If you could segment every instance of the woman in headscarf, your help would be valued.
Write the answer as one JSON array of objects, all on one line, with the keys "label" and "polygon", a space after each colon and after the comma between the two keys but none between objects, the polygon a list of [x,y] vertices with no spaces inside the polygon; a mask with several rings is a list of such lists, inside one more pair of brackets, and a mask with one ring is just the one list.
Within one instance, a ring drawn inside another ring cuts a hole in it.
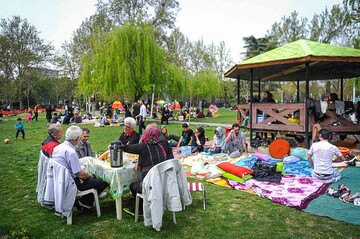
[{"label": "woman in headscarf", "polygon": [[214,130],[213,144],[211,148],[211,150],[214,154],[221,153],[222,147],[223,147],[225,143],[225,139],[226,137],[223,131],[222,127],[217,127],[215,131]]},{"label": "woman in headscarf", "polygon": [[[167,160],[167,156],[166,152],[168,149],[163,148],[167,146],[162,146],[159,142],[161,133],[156,124],[151,124],[146,127],[145,132],[139,144],[126,145],[122,145],[121,148],[126,152],[139,155],[138,163],[134,166],[136,170],[140,170],[142,174],[141,176],[141,180],[134,182],[130,184],[130,190],[135,200],[137,193],[142,193],[142,182],[145,177],[149,171],[153,166],[166,160]],[[138,208],[142,209],[142,205]],[[130,209],[131,214],[133,210]],[[168,146],[170,149],[171,150],[170,146]]]}]

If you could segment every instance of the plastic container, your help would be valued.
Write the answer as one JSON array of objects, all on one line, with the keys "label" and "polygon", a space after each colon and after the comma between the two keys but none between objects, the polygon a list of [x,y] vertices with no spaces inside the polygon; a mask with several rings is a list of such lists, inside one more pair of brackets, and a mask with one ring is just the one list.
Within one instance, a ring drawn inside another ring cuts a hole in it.
[{"label": "plastic container", "polygon": [[349,153],[349,148],[343,147],[338,147],[338,148],[344,157],[348,155]]},{"label": "plastic container", "polygon": [[185,120],[184,119],[184,116],[178,116],[178,120],[181,121]]},{"label": "plastic container", "polygon": [[257,123],[259,123],[265,120],[267,117],[263,115],[258,114],[257,117]]},{"label": "plastic container", "polygon": [[183,157],[187,156],[191,154],[191,146],[182,146],[181,149],[181,154]]}]

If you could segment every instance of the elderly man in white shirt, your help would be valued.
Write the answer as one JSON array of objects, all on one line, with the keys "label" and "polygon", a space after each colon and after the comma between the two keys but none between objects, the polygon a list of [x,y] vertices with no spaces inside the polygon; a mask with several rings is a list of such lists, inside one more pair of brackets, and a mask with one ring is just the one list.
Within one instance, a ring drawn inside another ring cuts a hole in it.
[{"label": "elderly man in white shirt", "polygon": [[[84,191],[92,188],[96,189],[99,196],[109,185],[109,184],[99,179],[95,178],[92,174],[82,171],[78,155],[76,152],[76,146],[80,141],[81,136],[84,131],[78,126],[70,126],[66,132],[65,139],[64,143],[61,144],[56,147],[55,148],[52,155],[52,159],[67,168],[72,176],[79,191]],[[89,210],[93,205],[94,199],[93,194],[87,194],[79,199],[75,204],[79,211],[83,212]]]}]

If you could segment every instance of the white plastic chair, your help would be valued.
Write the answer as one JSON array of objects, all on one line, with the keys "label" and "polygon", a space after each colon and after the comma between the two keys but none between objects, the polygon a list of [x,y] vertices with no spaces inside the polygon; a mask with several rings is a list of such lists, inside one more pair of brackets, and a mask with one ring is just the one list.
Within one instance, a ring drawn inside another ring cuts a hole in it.
[{"label": "white plastic chair", "polygon": [[[139,206],[140,198],[143,199],[143,194],[137,193],[136,197],[135,210],[135,222],[138,222],[139,214]],[[173,221],[175,225],[176,223],[176,219],[175,212],[172,212],[173,216]]]},{"label": "white plastic chair", "polygon": [[[76,196],[77,198],[91,193],[94,194],[94,199],[95,199],[94,203],[96,208],[97,216],[98,217],[102,216],[101,215],[101,212],[100,207],[98,194],[96,189],[87,189],[89,190],[81,191],[77,190],[77,194]],[[67,224],[70,225],[72,224],[72,211],[69,216],[67,218]]]},{"label": "white plastic chair", "polygon": [[[49,165],[53,165],[54,187],[55,210],[58,211],[54,214],[61,217],[67,217],[67,224],[70,225],[72,224],[72,209],[76,198],[92,193],[94,196],[94,202],[96,209],[98,218],[101,214],[98,194],[96,189],[90,189],[82,191],[77,190],[75,183],[71,175],[67,169],[63,166],[55,161],[50,159]],[[68,188],[65,186],[68,185]]]},{"label": "white plastic chair", "polygon": [[[190,205],[192,201],[190,192],[188,189],[188,184],[184,170],[179,159],[170,159],[172,160],[167,160],[152,167],[146,176],[143,180],[142,185],[143,194],[138,193],[136,196],[135,211],[135,222],[138,222],[139,212],[139,204],[140,198],[144,199],[144,203],[143,207],[144,211],[144,223],[146,227],[152,225],[155,230],[160,231],[162,224],[162,214],[166,208],[173,213],[173,221],[176,225],[176,219],[175,212],[183,210],[183,205]],[[148,202],[147,197],[152,197],[152,193],[154,195],[162,196],[162,200],[160,199],[153,202]],[[154,209],[155,211],[154,218],[151,214]],[[169,204],[170,200],[172,204]]]}]

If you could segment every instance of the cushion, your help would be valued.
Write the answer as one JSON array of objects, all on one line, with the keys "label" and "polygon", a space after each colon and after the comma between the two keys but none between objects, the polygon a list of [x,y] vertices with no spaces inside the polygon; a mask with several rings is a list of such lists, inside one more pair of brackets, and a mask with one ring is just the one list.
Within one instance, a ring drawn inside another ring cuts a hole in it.
[{"label": "cushion", "polygon": [[276,165],[276,172],[278,172],[282,174],[283,175],[285,175],[284,166],[284,162],[278,162]]},{"label": "cushion", "polygon": [[225,178],[235,181],[242,183],[243,183],[247,180],[253,177],[252,176],[252,175],[247,174],[242,178],[240,177],[225,171],[221,169],[219,169],[222,173],[224,175],[221,175]]},{"label": "cushion", "polygon": [[291,150],[291,155],[294,156],[298,157],[300,160],[304,160],[308,161],[307,160],[308,149],[299,147],[295,148]]},{"label": "cushion", "polygon": [[300,161],[300,158],[297,157],[293,155],[289,155],[291,156],[287,156],[283,158],[283,162],[286,163],[294,163]]},{"label": "cushion", "polygon": [[239,177],[243,177],[246,174],[253,174],[253,171],[245,167],[239,166],[227,162],[224,162],[217,164],[217,167],[227,172]]},{"label": "cushion", "polygon": [[272,157],[277,158],[279,159],[284,157],[285,156],[290,153],[290,146],[289,142],[283,139],[275,139],[269,146],[269,153]]},{"label": "cushion", "polygon": [[263,160],[267,162],[270,160],[266,155],[256,152],[255,154],[254,152],[254,156],[256,156],[258,158]]}]

